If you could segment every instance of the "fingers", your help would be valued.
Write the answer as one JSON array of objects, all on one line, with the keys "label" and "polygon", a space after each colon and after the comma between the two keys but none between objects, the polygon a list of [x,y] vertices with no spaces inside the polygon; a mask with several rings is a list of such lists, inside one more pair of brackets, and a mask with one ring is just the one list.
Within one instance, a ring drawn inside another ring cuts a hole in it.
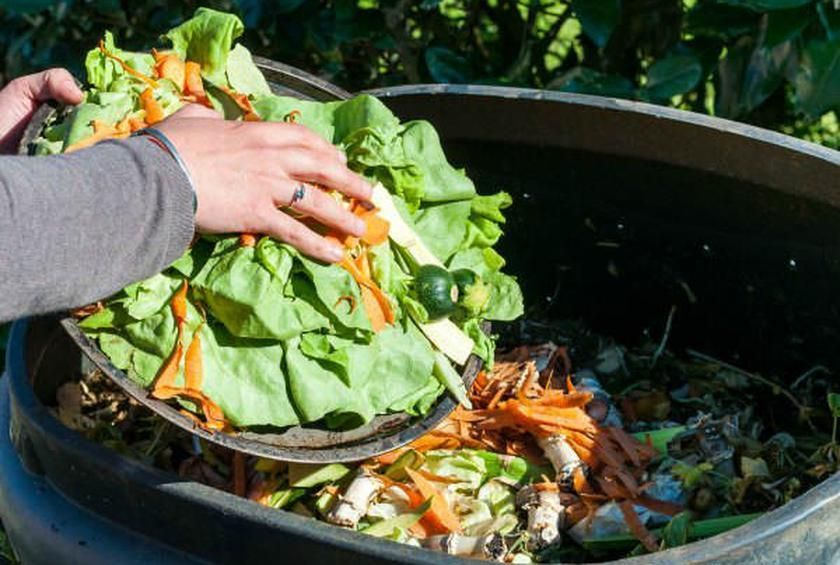
[{"label": "fingers", "polygon": [[274,210],[264,218],[264,226],[259,231],[291,245],[303,253],[313,258],[331,263],[340,261],[344,256],[344,250],[338,245],[313,232],[301,223],[288,215],[278,210]]},{"label": "fingers", "polygon": [[55,100],[62,103],[75,105],[81,102],[83,98],[83,94],[81,90],[76,84],[72,76],[66,69],[54,68],[43,72],[15,79],[22,95],[35,102],[44,102],[50,100]]},{"label": "fingers", "polygon": [[368,201],[372,193],[372,188],[364,178],[350,170],[341,162],[315,151],[299,150],[284,150],[278,157],[282,162],[285,173],[295,179],[316,184],[339,191],[348,196],[362,200]]},{"label": "fingers", "polygon": [[[365,222],[341,206],[337,201],[315,186],[305,184],[298,181],[289,180],[279,184],[275,197],[275,201],[280,208],[288,206],[295,200],[291,206],[294,211],[314,218],[324,225],[338,230],[343,233],[361,237],[367,231]],[[298,199],[294,199],[294,193],[302,187],[303,196]]]}]

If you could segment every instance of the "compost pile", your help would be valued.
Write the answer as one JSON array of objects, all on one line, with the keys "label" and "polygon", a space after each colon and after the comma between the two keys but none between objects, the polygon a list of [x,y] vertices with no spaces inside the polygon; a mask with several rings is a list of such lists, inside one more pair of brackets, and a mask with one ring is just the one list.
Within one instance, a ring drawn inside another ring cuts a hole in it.
[{"label": "compost pile", "polygon": [[[375,183],[373,203],[359,201],[319,187],[367,223],[367,233],[359,239],[330,232],[311,217],[296,217],[309,228],[344,245],[346,257],[337,265],[325,265],[304,256],[292,247],[258,233],[198,238],[184,255],[159,275],[129,286],[104,303],[82,310],[79,324],[118,368],[160,400],[172,400],[181,411],[208,429],[279,428],[312,423],[331,429],[353,429],[385,413],[426,414],[447,388],[463,402],[466,394],[456,367],[464,366],[472,353],[491,363],[495,342],[480,329],[484,320],[513,320],[522,314],[522,294],[515,279],[501,272],[505,260],[492,249],[502,234],[503,210],[512,203],[509,194],[478,195],[470,178],[447,162],[435,129],[426,121],[400,122],[378,99],[362,95],[346,101],[320,103],[273,95],[246,48],[233,42],[244,30],[237,16],[200,8],[194,17],[164,35],[171,48],[147,53],[120,50],[110,33],[86,56],[87,87],[84,102],[50,123],[35,144],[37,154],[71,153],[104,140],[121,138],[163,120],[188,103],[204,104],[231,120],[296,122],[309,128],[345,151],[348,166]],[[412,245],[399,245],[388,236],[396,222],[416,236]]]},{"label": "compost pile", "polygon": [[840,451],[830,415],[840,416],[840,395],[827,394],[832,378],[822,366],[807,372],[786,388],[777,381],[736,367],[693,350],[678,357],[665,348],[665,340],[628,349],[592,332],[580,323],[523,321],[506,329],[493,369],[480,374],[469,393],[473,409],[458,408],[442,425],[404,448],[358,464],[307,465],[259,459],[209,444],[156,417],[126,397],[96,370],[59,389],[57,415],[68,425],[120,453],[196,481],[242,496],[264,505],[396,541],[447,553],[511,562],[542,561],[599,561],[669,548],[731,529],[784,504],[839,469]]}]

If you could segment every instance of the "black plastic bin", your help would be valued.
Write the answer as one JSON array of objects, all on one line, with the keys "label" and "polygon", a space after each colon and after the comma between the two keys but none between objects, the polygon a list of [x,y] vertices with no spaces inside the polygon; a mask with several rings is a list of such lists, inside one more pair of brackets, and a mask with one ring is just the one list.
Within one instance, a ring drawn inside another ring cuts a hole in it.
[{"label": "black plastic bin", "polygon": [[[674,348],[691,345],[755,370],[797,375],[818,362],[840,373],[840,174],[838,153],[763,130],[706,117],[635,103],[586,96],[485,87],[419,86],[376,91],[403,119],[425,117],[438,128],[451,161],[466,167],[481,191],[507,189],[517,199],[502,247],[530,302],[548,300],[552,316],[582,318],[599,332],[634,343],[646,328],[658,333],[672,304],[679,305],[680,317],[669,342]],[[17,322],[9,345],[6,377],[0,381],[0,427],[11,432],[0,435],[0,516],[24,563],[304,562],[309,563],[448,562],[454,558],[348,532],[289,513],[274,510],[130,461],[68,430],[47,412],[57,386],[78,374],[80,355],[51,318]],[[729,533],[626,563],[828,563],[840,561],[840,475],[835,475],[789,504]]]}]

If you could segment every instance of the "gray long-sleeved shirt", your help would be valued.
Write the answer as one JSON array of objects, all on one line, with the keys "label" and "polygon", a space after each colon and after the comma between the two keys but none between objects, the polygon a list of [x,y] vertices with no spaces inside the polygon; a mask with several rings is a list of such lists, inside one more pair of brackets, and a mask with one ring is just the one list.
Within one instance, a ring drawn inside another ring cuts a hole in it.
[{"label": "gray long-sleeved shirt", "polygon": [[44,157],[0,157],[0,322],[20,317],[82,306],[108,296],[128,284],[155,274],[172,262],[187,248],[193,235],[193,198],[188,179],[165,149],[145,138],[134,138],[124,141],[108,141],[91,148],[67,155]]}]

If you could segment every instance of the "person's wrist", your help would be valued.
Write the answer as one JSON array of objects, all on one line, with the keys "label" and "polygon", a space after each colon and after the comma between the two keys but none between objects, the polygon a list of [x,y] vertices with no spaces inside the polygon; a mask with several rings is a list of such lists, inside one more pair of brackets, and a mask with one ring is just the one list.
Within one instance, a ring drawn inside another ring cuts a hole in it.
[{"label": "person's wrist", "polygon": [[192,194],[193,208],[193,216],[197,211],[198,201],[196,187],[189,170],[175,146],[167,136],[157,128],[148,127],[132,133],[132,137],[143,137],[158,146],[172,157],[184,174],[187,179]]}]

